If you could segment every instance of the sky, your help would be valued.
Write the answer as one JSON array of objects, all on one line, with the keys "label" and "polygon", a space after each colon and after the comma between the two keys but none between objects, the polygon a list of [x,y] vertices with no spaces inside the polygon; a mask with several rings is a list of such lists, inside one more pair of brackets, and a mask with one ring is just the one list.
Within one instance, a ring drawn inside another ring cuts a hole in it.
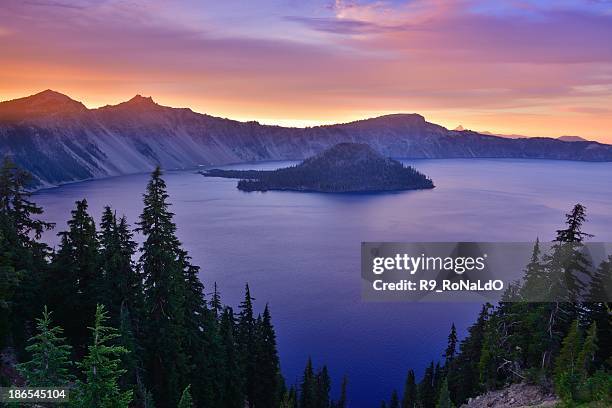
[{"label": "sky", "polygon": [[578,135],[612,144],[612,0],[311,0],[206,1],[202,0],[0,0],[0,100],[8,100],[52,88],[92,107],[118,103],[138,94],[152,97],[158,103],[236,119],[295,126],[342,122],[398,112],[423,114],[427,120],[451,128],[461,125],[466,128],[497,133],[536,136]]}]

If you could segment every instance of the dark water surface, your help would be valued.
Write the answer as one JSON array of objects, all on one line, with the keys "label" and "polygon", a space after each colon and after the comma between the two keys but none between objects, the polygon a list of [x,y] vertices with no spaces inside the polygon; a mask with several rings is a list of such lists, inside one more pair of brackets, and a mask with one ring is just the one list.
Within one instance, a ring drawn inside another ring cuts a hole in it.
[{"label": "dark water surface", "polygon": [[[283,371],[288,383],[298,382],[309,355],[316,366],[327,363],[333,377],[336,393],[342,374],[349,376],[349,394],[352,407],[376,406],[382,398],[388,398],[393,388],[401,389],[408,369],[413,367],[419,376],[429,360],[441,358],[450,326],[453,321],[461,334],[472,323],[479,308],[477,304],[362,303],[360,299],[360,242],[365,241],[515,241],[551,240],[564,219],[564,214],[577,201],[587,206],[589,222],[584,230],[596,235],[597,241],[612,241],[612,163],[586,163],[565,161],[460,159],[406,161],[432,178],[437,187],[432,190],[377,194],[330,194],[283,192],[247,193],[236,190],[236,180],[203,177],[193,172],[168,172],[166,176],[180,239],[197,264],[202,267],[201,278],[209,291],[217,281],[226,303],[236,306],[241,300],[245,282],[249,282],[259,311],[269,302],[276,328]],[[142,208],[141,198],[149,175],[134,175],[68,185],[39,192],[34,199],[46,209],[46,219],[58,223],[56,231],[63,230],[75,200],[87,197],[92,215],[99,219],[103,206],[110,204],[134,224]],[[289,163],[230,166],[225,168],[275,168]],[[53,245],[58,241],[53,233],[44,238]]]}]

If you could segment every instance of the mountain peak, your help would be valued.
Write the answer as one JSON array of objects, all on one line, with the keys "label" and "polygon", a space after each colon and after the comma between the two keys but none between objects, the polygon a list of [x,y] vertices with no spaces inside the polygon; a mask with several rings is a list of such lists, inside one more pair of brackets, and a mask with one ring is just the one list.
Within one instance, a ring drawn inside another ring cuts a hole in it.
[{"label": "mountain peak", "polygon": [[462,131],[466,130],[462,125],[458,125],[457,127],[452,130],[456,131]]},{"label": "mountain peak", "polygon": [[157,105],[153,100],[151,96],[147,97],[145,97],[139,94],[138,94],[126,102],[127,103],[133,105]]},{"label": "mountain peak", "polygon": [[3,102],[0,102],[0,116],[4,118],[19,118],[46,115],[66,114],[86,111],[87,109],[82,103],[72,99],[64,94],[48,89],[33,95]]}]

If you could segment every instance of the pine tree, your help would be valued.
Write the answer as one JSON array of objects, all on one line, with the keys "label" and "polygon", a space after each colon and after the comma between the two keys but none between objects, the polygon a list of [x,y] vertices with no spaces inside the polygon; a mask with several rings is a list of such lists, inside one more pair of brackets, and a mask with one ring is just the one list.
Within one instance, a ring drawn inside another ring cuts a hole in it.
[{"label": "pine tree", "polygon": [[100,226],[99,238],[100,248],[101,272],[104,278],[101,290],[103,294],[102,299],[108,310],[112,324],[118,324],[122,307],[131,314],[133,319],[130,323],[134,327],[138,326],[138,315],[142,308],[142,281],[136,270],[132,260],[136,250],[137,245],[132,239],[132,235],[125,216],[118,220],[111,208],[107,206],[104,210]]},{"label": "pine tree", "polygon": [[244,408],[244,383],[238,343],[236,341],[236,325],[233,311],[230,307],[226,307],[223,312],[219,326],[219,333],[222,345],[223,361],[223,370],[221,370],[223,388],[222,395],[222,406],[225,408]]},{"label": "pine tree", "polygon": [[101,298],[100,290],[102,286],[103,279],[100,268],[99,247],[94,219],[88,214],[88,202],[84,199],[76,202],[76,207],[71,213],[72,217],[68,222],[68,230],[59,234],[61,238],[60,248],[53,260],[51,277],[47,285],[51,290],[51,305],[57,315],[58,320],[65,330],[78,354],[83,354],[82,346],[87,343],[89,334],[83,322],[88,321],[95,313],[97,303]]},{"label": "pine tree", "polygon": [[318,408],[316,405],[316,381],[311,359],[309,358],[304,372],[300,386],[299,398],[300,402],[300,408]]},{"label": "pine tree", "polygon": [[[599,346],[594,358],[594,366],[597,367],[607,366],[608,369],[612,368],[612,308],[612,302],[606,302],[610,297],[612,293],[612,256],[605,261],[603,261],[593,275],[590,285],[587,297],[587,301],[584,305],[586,309],[586,324],[596,324],[597,330],[598,346]],[[607,364],[608,360],[611,364]]]},{"label": "pine tree", "polygon": [[32,179],[30,174],[18,168],[11,159],[5,158],[0,168],[0,347],[11,338],[11,343],[17,345],[20,352],[29,334],[27,329],[36,319],[45,302],[42,281],[47,269],[46,257],[50,254],[48,246],[39,240],[43,232],[52,229],[55,225],[41,220],[43,209],[32,202],[30,188]]},{"label": "pine tree", "polygon": [[544,343],[543,362],[543,367],[548,367],[555,356],[559,351],[563,337],[568,332],[573,321],[578,318],[581,312],[581,305],[577,302],[581,297],[584,285],[581,281],[589,279],[591,265],[582,252],[584,239],[593,236],[582,231],[582,226],[586,218],[586,208],[580,204],[576,204],[570,213],[566,215],[566,229],[558,230],[554,245],[552,249],[552,254],[545,256],[545,266],[550,288],[549,296],[554,302],[543,305],[541,318],[547,322],[548,340]]},{"label": "pine tree", "polygon": [[315,377],[315,401],[314,406],[317,408],[329,408],[330,402],[331,379],[328,372],[327,366],[324,365],[317,373]]},{"label": "pine tree", "polygon": [[221,314],[223,307],[221,300],[221,295],[218,289],[217,284],[218,283],[214,282],[214,288],[212,296],[210,303],[210,307],[212,310],[214,314],[215,318],[218,318]]},{"label": "pine tree", "polygon": [[176,227],[173,221],[173,214],[169,210],[168,196],[161,170],[157,167],[152,174],[144,196],[144,207],[137,229],[145,238],[141,248],[140,266],[144,277],[144,292],[145,302],[143,336],[145,340],[145,367],[150,388],[157,404],[161,406],[168,406],[176,404],[188,376],[188,357],[184,348],[185,325],[184,320],[186,315],[184,301],[186,291],[183,265],[180,258],[183,253],[176,235]]},{"label": "pine tree", "polygon": [[416,379],[414,371],[411,368],[408,372],[404,388],[404,391],[401,403],[401,408],[416,408],[418,404],[418,400]]},{"label": "pine tree", "polygon": [[436,406],[436,408],[453,408],[454,406],[450,398],[450,394],[448,388],[448,380],[445,378],[442,382],[441,386],[438,400]]},{"label": "pine tree", "polygon": [[191,385],[188,385],[183,391],[179,402],[177,407],[180,408],[193,408],[193,402],[190,391]]},{"label": "pine tree", "polygon": [[276,336],[272,324],[269,306],[266,304],[261,322],[257,326],[256,362],[255,363],[257,380],[254,399],[254,406],[264,406],[275,407],[279,405],[280,377],[280,364],[276,344]]},{"label": "pine tree", "polygon": [[420,404],[421,408],[434,408],[436,403],[436,393],[434,385],[434,365],[433,360],[425,371],[423,378],[419,384],[418,392]]},{"label": "pine tree", "polygon": [[340,396],[338,400],[334,405],[335,408],[347,408],[347,388],[348,380],[347,376],[344,376],[341,383],[341,387]]},{"label": "pine tree", "polygon": [[559,396],[565,400],[573,400],[575,395],[579,380],[577,363],[579,354],[582,348],[582,334],[576,319],[572,324],[567,335],[563,340],[562,347],[559,355],[555,361],[554,377],[555,383],[555,387]]},{"label": "pine tree", "polygon": [[598,349],[597,327],[596,323],[592,323],[588,330],[580,352],[577,357],[576,370],[582,381],[583,381],[592,373],[596,354]]},{"label": "pine tree", "polygon": [[448,339],[447,347],[443,356],[445,359],[445,365],[447,368],[454,358],[456,353],[457,337],[456,327],[453,322],[451,329]]},{"label": "pine tree", "polygon": [[541,252],[539,238],[537,238],[533,249],[531,258],[525,269],[524,276],[524,282],[520,291],[521,298],[530,301],[542,301],[546,300],[547,287],[546,274],[543,266],[541,262]]},{"label": "pine tree", "polygon": [[484,304],[476,321],[468,330],[468,334],[464,340],[460,343],[460,352],[454,359],[448,374],[448,379],[451,398],[459,404],[464,403],[468,398],[477,394],[480,390],[480,384],[479,365],[485,333],[490,315],[491,304]]},{"label": "pine tree", "polygon": [[124,347],[112,345],[119,335],[116,329],[105,325],[108,319],[108,314],[103,305],[98,305],[96,309],[94,324],[90,329],[92,334],[92,342],[88,348],[88,352],[83,361],[78,364],[85,379],[84,381],[78,380],[74,394],[74,406],[81,408],[113,408],[128,407],[132,399],[132,391],[121,391],[119,384],[119,379],[126,371],[120,367],[120,356],[128,351]]},{"label": "pine tree", "polygon": [[257,378],[256,363],[256,321],[254,317],[252,300],[248,283],[245,288],[245,296],[243,301],[240,305],[240,311],[238,316],[237,329],[237,337],[240,353],[240,359],[245,381],[245,395],[249,405],[252,408],[256,397]]},{"label": "pine tree", "polygon": [[397,390],[394,389],[391,396],[389,404],[389,408],[400,408],[400,404],[398,395]]},{"label": "pine tree", "polygon": [[284,392],[283,397],[280,404],[280,408],[298,408],[298,404],[297,393],[295,387],[292,386],[287,390]]},{"label": "pine tree", "polygon": [[65,386],[75,378],[70,373],[70,368],[72,365],[70,358],[71,347],[65,343],[65,338],[61,337],[63,331],[61,327],[52,325],[51,315],[46,306],[43,311],[42,318],[37,319],[37,329],[38,333],[28,340],[31,344],[26,347],[26,351],[32,355],[31,360],[25,363],[19,364],[17,368],[20,374],[26,379],[27,385],[31,387]]}]

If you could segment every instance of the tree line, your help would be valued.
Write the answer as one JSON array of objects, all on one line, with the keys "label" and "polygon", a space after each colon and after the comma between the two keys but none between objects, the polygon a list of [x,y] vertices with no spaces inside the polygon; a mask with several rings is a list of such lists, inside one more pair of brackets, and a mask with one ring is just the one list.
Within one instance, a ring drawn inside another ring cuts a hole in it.
[{"label": "tree line", "polygon": [[[455,325],[451,327],[447,345],[439,362],[431,362],[425,369],[422,379],[417,383],[413,369],[408,372],[403,393],[393,392],[389,400],[381,403],[382,408],[446,408],[459,406],[475,396],[519,382],[537,384],[548,390],[554,390],[565,406],[598,403],[608,407],[612,402],[612,303],[603,301],[609,299],[612,292],[612,256],[595,267],[583,253],[584,240],[592,236],[582,231],[586,216],[586,208],[578,203],[566,216],[565,228],[558,230],[549,253],[542,253],[540,242],[536,240],[530,261],[525,269],[523,279],[510,285],[498,305],[484,304],[475,322],[468,328],[466,337],[459,342]],[[532,301],[545,298],[549,301]]]},{"label": "tree line", "polygon": [[[60,243],[55,251],[41,241],[42,233],[55,227],[41,220],[43,209],[34,203],[28,190],[29,175],[7,159],[0,170],[0,351],[18,361],[0,360],[0,385],[55,386],[70,385],[70,405],[76,407],[219,407],[223,408],[264,407],[313,408],[344,407],[345,402],[329,400],[330,380],[325,367],[298,385],[286,386],[281,372],[270,308],[267,304],[261,313],[256,312],[248,284],[242,301],[236,311],[223,303],[216,283],[209,299],[205,298],[203,285],[199,279],[199,267],[193,264],[177,237],[166,186],[159,167],[152,173],[143,198],[143,210],[134,229],[110,207],[105,207],[98,228],[90,213],[85,199],[76,202],[66,229],[59,233]],[[134,233],[142,234],[143,242],[139,247],[133,239]],[[343,394],[346,402],[346,382]]]}]

